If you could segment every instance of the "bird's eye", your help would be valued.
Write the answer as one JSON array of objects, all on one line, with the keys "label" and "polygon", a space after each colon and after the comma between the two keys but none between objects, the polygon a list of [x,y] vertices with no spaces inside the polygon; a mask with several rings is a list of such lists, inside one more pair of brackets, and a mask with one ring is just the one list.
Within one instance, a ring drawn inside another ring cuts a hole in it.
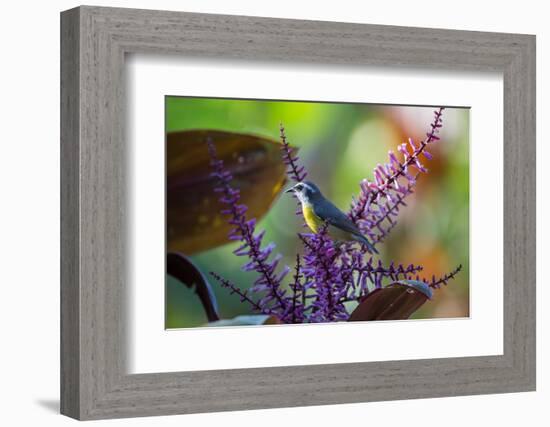
[{"label": "bird's eye", "polygon": [[299,186],[298,184],[295,188],[299,191],[301,191],[303,187],[300,183]]}]

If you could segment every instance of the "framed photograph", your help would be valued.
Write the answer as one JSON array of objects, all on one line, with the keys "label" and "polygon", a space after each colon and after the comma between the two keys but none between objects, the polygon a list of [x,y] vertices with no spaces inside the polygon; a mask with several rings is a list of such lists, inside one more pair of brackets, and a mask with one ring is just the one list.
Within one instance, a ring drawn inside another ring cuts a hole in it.
[{"label": "framed photograph", "polygon": [[[456,279],[453,296],[437,298],[414,317],[469,317],[468,253],[469,245],[469,112],[468,108],[400,106],[297,101],[205,98],[166,96],[166,239],[167,245],[166,330],[202,326],[227,326],[275,324],[305,324],[350,321],[406,319],[434,296],[433,291]],[[408,130],[416,135],[387,153],[391,145],[384,142],[397,139]],[[299,143],[291,146],[285,127],[277,119],[289,122]],[[419,174],[428,174],[427,160],[437,178],[421,180]],[[426,117],[426,132],[414,123]],[[401,215],[407,224],[394,230]],[[371,180],[361,176],[373,169]],[[386,158],[384,164],[376,161],[376,155]],[[452,130],[444,129],[444,115]],[[423,202],[412,203],[414,193]],[[280,141],[266,137],[275,133]],[[260,131],[262,136],[242,131]],[[350,206],[346,214],[339,206]]]},{"label": "framed photograph", "polygon": [[84,6],[61,13],[61,162],[62,166],[61,413],[79,419],[98,419],[524,391],[535,390],[535,36],[94,7]]}]

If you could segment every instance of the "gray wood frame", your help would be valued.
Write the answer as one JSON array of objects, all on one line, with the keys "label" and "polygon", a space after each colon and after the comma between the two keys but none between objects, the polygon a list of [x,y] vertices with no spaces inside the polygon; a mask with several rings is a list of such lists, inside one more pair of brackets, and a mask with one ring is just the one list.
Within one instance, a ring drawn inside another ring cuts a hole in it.
[{"label": "gray wood frame", "polygon": [[[90,7],[84,6],[61,13],[61,374],[61,413],[79,419],[93,419],[190,413],[507,392],[535,390],[535,36],[491,33],[186,13]],[[292,63],[411,66],[456,70],[486,70],[503,72],[504,83],[504,355],[494,356],[191,372],[127,375],[125,369],[125,290],[126,266],[124,105],[125,101],[124,66],[125,53],[166,53],[197,57],[236,58],[286,61]]]}]

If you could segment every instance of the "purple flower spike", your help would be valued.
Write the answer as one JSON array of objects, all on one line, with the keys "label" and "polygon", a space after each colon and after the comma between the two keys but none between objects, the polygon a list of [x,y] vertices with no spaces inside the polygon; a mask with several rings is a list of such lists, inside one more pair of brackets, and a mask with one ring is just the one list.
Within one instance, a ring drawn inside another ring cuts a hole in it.
[{"label": "purple flower spike", "polygon": [[281,282],[284,277],[276,274],[278,258],[270,261],[269,258],[276,245],[270,244],[262,248],[263,231],[255,234],[256,219],[246,220],[246,206],[238,204],[240,197],[240,191],[231,186],[232,177],[231,173],[225,169],[223,161],[218,159],[215,147],[212,141],[208,138],[207,142],[213,171],[211,175],[218,180],[216,191],[221,194],[220,202],[228,207],[222,211],[229,217],[228,222],[233,226],[228,239],[241,241],[241,245],[234,253],[238,256],[247,256],[250,260],[241,267],[245,271],[255,271],[260,275],[250,290],[266,292],[266,296],[262,297],[263,304],[259,305],[263,312],[285,312],[288,303],[281,288]]},{"label": "purple flower spike", "polygon": [[336,262],[339,252],[335,249],[334,244],[327,234],[327,227],[325,226],[316,234],[298,234],[304,244],[305,252],[303,257],[304,263],[303,275],[308,288],[314,289],[315,295],[310,305],[305,307],[308,321],[315,323],[319,322],[336,320],[346,313],[345,308],[341,301],[341,296],[346,290],[346,282],[344,275],[345,269]]},{"label": "purple flower spike", "polygon": [[441,285],[447,285],[449,280],[453,279],[461,270],[462,269],[462,265],[461,264],[457,267],[451,272],[438,279],[437,280],[434,275],[431,280],[429,280],[423,279],[424,282],[429,284],[430,287],[433,288],[437,289],[441,287]]},{"label": "purple flower spike", "polygon": [[305,180],[307,173],[303,166],[298,166],[299,157],[293,153],[292,149],[289,144],[286,137],[284,127],[282,123],[280,125],[280,135],[282,155],[284,164],[287,166],[287,176],[295,182],[301,182]]}]

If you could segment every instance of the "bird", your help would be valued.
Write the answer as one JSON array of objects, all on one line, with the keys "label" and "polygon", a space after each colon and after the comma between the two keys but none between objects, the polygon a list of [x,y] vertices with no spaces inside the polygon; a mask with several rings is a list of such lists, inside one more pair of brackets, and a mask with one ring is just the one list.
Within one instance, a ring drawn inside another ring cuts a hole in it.
[{"label": "bird", "polygon": [[378,252],[371,242],[364,236],[356,225],[352,222],[350,218],[329,200],[325,198],[318,187],[310,181],[299,182],[285,191],[287,193],[293,193],[301,203],[302,211],[306,224],[316,235],[324,224],[328,225],[328,232],[331,237],[338,241],[349,241],[354,240],[365,246],[369,252],[378,254]]}]

